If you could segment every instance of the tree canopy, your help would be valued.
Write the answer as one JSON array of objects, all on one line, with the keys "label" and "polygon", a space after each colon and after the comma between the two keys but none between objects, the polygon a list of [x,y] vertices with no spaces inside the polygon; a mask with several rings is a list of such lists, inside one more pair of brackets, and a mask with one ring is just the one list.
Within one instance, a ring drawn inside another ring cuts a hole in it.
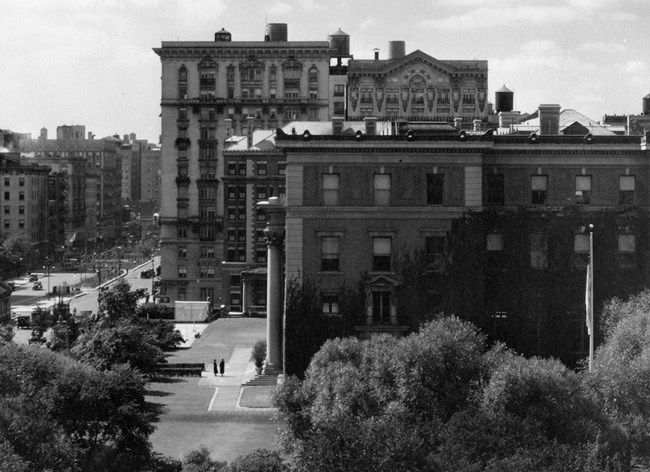
[{"label": "tree canopy", "polygon": [[287,452],[292,453],[298,470],[339,471],[365,470],[384,471],[402,470],[481,471],[514,470],[545,471],[557,470],[610,471],[624,463],[624,435],[616,423],[600,410],[578,374],[557,361],[523,358],[500,345],[488,346],[486,339],[473,325],[453,317],[443,317],[423,326],[420,331],[401,339],[383,335],[364,340],[350,338],[329,340],[314,357],[302,382],[290,377],[276,396],[276,404],[287,425],[282,438]]},{"label": "tree canopy", "polygon": [[144,379],[133,370],[121,367],[101,372],[91,367],[45,349],[19,347],[12,343],[0,344],[0,458],[11,464],[14,470],[45,471],[120,471],[143,470],[148,462],[150,453],[149,435],[152,431],[151,416],[144,402],[145,386]]}]

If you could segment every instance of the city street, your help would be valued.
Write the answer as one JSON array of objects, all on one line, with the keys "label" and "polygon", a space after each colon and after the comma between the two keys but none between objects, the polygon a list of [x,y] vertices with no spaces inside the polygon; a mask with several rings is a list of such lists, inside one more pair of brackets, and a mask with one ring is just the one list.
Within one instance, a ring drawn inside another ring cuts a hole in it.
[{"label": "city street", "polygon": [[[29,276],[26,275],[20,278],[8,281],[14,283],[15,289],[11,296],[11,311],[18,315],[28,315],[37,307],[49,308],[60,300],[70,304],[70,310],[76,310],[78,314],[83,311],[97,313],[98,309],[98,287],[91,287],[83,286],[84,280],[95,275],[94,273],[52,273],[48,274],[34,273],[37,277],[43,288],[37,291],[33,287],[35,282],[29,282]],[[132,290],[145,289],[152,293],[154,278],[144,279],[140,278],[140,273],[145,270],[157,267],[161,259],[157,257],[126,272],[123,277],[131,286]],[[118,278],[102,282],[104,287],[112,285]],[[53,295],[48,298],[46,294],[52,291],[56,286],[58,295]],[[68,285],[72,288],[70,294],[65,293]],[[81,284],[81,288],[78,292],[74,289]]]}]

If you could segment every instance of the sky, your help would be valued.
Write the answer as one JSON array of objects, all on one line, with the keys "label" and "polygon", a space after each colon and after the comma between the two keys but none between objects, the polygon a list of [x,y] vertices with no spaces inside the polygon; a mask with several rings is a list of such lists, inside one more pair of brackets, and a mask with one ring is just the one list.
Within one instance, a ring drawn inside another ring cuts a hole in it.
[{"label": "sky", "polygon": [[389,40],[405,40],[407,54],[418,49],[439,60],[488,60],[488,84],[490,101],[494,102],[494,92],[504,85],[514,91],[514,109],[531,113],[542,103],[556,103],[577,110],[595,120],[601,120],[604,114],[637,114],[642,112],[642,99],[650,93],[650,0],[300,0],[2,0],[0,39],[0,128],[37,136],[43,126],[53,138],[59,125],[84,125],[98,137],[136,133],[138,138],[158,142],[160,131],[160,59],[152,50],[164,41],[213,41],[214,33],[222,28],[231,32],[233,40],[263,41],[266,23],[287,23],[289,41],[324,41],[340,28],[350,36],[350,50],[356,59],[371,59],[377,47],[381,58],[387,58]]}]

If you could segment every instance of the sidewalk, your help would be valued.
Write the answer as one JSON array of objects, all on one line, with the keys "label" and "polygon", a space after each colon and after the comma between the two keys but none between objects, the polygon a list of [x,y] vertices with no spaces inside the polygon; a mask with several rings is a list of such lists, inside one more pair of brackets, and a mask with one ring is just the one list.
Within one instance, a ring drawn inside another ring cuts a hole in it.
[{"label": "sidewalk", "polygon": [[[161,379],[148,385],[147,401],[162,407],[162,414],[150,439],[155,452],[179,458],[188,452],[205,445],[210,451],[213,459],[230,461],[257,448],[274,449],[277,425],[274,419],[276,409],[270,408],[246,408],[239,405],[244,383],[255,376],[254,364],[250,360],[251,348],[257,340],[265,338],[266,330],[266,320],[261,318],[221,318],[209,324],[188,349],[180,349],[169,354],[167,358],[170,363],[203,363],[206,367],[201,377],[184,377]],[[213,375],[213,360],[219,363],[222,358],[226,361],[224,377]],[[247,387],[256,389],[265,387]]]}]

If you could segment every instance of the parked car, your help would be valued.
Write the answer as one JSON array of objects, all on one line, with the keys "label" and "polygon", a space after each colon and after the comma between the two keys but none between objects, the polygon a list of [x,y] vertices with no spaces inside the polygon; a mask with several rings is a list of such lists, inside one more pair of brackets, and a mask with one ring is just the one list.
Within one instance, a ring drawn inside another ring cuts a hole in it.
[{"label": "parked car", "polygon": [[17,321],[17,328],[30,328],[31,326],[31,317],[29,316],[18,316]]},{"label": "parked car", "polygon": [[153,269],[149,269],[141,272],[140,277],[145,279],[152,278],[154,275],[154,271]]},{"label": "parked car", "polygon": [[28,280],[30,282],[36,282],[38,280],[38,276],[34,274],[30,275],[30,276]]},{"label": "parked car", "polygon": [[42,290],[43,288],[42,283],[40,282],[35,282],[33,286],[33,290]]}]

